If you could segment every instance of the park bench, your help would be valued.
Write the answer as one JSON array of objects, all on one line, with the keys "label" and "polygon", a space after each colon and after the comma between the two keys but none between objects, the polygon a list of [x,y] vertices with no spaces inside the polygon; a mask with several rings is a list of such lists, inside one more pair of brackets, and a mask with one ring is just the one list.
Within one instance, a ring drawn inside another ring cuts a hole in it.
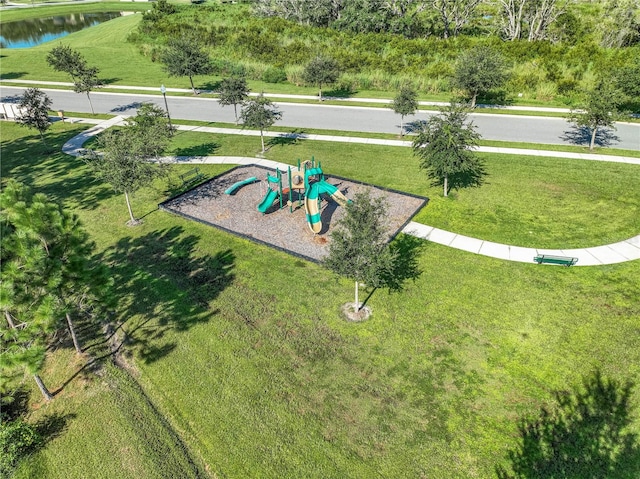
[{"label": "park bench", "polygon": [[182,184],[183,187],[193,183],[200,179],[204,178],[204,174],[200,172],[199,168],[197,167],[192,169],[191,169],[184,173],[179,176],[183,183]]},{"label": "park bench", "polygon": [[568,267],[576,264],[579,258],[572,257],[560,256],[541,254],[543,255],[538,255],[534,257],[534,261],[539,264],[545,263],[550,264],[554,264],[566,266]]}]

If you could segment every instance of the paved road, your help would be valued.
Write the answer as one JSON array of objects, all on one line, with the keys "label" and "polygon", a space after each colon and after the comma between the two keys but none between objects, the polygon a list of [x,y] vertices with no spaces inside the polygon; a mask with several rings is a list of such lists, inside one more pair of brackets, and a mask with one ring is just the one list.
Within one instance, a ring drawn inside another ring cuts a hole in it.
[{"label": "paved road", "polygon": [[[300,129],[315,128],[362,132],[398,133],[399,117],[389,109],[347,106],[316,105],[276,102],[284,116],[276,125]],[[563,119],[556,118],[484,114],[475,114],[470,116],[484,139],[549,144],[573,144],[577,141],[587,141],[588,135],[575,129]],[[167,96],[171,118],[209,121],[234,122],[233,107],[221,107],[215,99]],[[141,102],[152,102],[164,108],[163,98],[158,95],[93,92],[91,96],[95,111],[101,113],[132,115]],[[616,131],[609,132],[610,146],[632,150],[640,150],[640,124],[619,123]],[[91,112],[87,97],[68,91],[44,89],[53,101],[53,108],[79,112]],[[14,101],[22,94],[23,88],[3,86],[0,90],[0,101]],[[431,113],[420,112],[417,116],[404,118],[409,122],[428,118]]]}]

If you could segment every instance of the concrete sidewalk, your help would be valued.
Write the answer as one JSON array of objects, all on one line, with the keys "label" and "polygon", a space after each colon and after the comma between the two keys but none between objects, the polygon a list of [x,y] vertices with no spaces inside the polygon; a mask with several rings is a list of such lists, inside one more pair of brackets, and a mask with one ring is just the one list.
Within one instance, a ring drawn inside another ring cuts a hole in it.
[{"label": "concrete sidewalk", "polygon": [[[640,259],[640,235],[617,243],[580,249],[539,249],[500,244],[461,235],[411,221],[402,231],[407,234],[440,244],[476,254],[512,261],[532,263],[535,255],[542,254],[577,257],[576,266],[589,266],[613,264]],[[190,157],[165,157],[160,160],[179,163],[248,165],[253,164],[286,171],[290,165],[260,158],[228,156],[194,156]],[[102,121],[63,144],[62,152],[78,157],[83,151],[82,146],[87,140],[108,128],[122,123],[125,117],[119,116],[108,120]],[[511,154],[531,154],[522,151],[534,152],[541,156],[551,156],[602,161],[610,161],[640,164],[640,159],[599,155],[566,156],[561,152],[509,149],[499,150],[516,150],[517,153],[501,152]],[[258,131],[186,126],[179,125],[178,130],[260,136]],[[317,135],[308,135],[304,138],[327,141],[339,141],[348,138]],[[349,137],[350,142],[357,143],[369,142],[370,139],[362,139]],[[268,136],[284,136],[279,133],[274,133]],[[79,123],[82,119],[69,119]],[[393,146],[409,146],[403,144]],[[393,140],[377,140],[381,141],[395,141]],[[411,143],[397,141],[396,143]]]}]

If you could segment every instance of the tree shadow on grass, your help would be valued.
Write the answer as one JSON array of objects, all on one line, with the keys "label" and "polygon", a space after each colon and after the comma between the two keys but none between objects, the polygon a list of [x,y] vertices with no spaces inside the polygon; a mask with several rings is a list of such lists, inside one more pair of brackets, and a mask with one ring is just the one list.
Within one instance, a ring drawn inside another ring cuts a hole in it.
[{"label": "tree shadow on grass", "polygon": [[196,156],[203,156],[214,155],[221,145],[216,142],[210,142],[206,143],[203,143],[199,145],[195,145],[190,147],[180,148],[176,148],[172,153],[176,156],[185,156],[189,157]]},{"label": "tree shadow on grass", "polygon": [[421,239],[407,234],[399,234],[390,245],[390,249],[396,256],[393,269],[387,277],[386,282],[390,291],[399,292],[403,290],[406,282],[410,280],[414,281],[418,279],[422,272],[419,265],[419,257],[428,243]]},{"label": "tree shadow on grass", "polygon": [[[77,202],[78,206],[83,209],[92,209],[97,207],[100,202],[112,197],[115,193],[109,186],[95,179],[88,171],[81,159],[61,153],[62,144],[85,128],[65,127],[69,128],[62,131],[51,131],[46,134],[47,148],[40,140],[39,135],[32,134],[5,141],[2,148],[2,177],[6,178],[11,177],[26,184],[35,191],[44,193],[52,200],[64,203],[71,199]],[[25,132],[30,132],[25,127]]]},{"label": "tree shadow on grass", "polygon": [[220,80],[218,81],[209,81],[202,84],[201,83],[201,88],[204,90],[213,92],[217,92],[220,88],[222,81]]},{"label": "tree shadow on grass", "polygon": [[358,92],[350,88],[335,88],[330,90],[323,92],[323,98],[328,100],[336,98],[340,99],[343,98],[349,98]]},{"label": "tree shadow on grass", "polygon": [[42,438],[44,443],[40,445],[40,449],[48,442],[60,436],[66,429],[69,422],[78,416],[74,413],[63,414],[57,413],[53,414],[50,414],[39,420],[36,424],[36,429]]},{"label": "tree shadow on grass", "polygon": [[[393,269],[384,276],[384,282],[390,293],[393,292],[400,292],[404,289],[405,285],[408,280],[417,280],[422,273],[419,264],[419,257],[426,246],[427,242],[413,236],[405,234],[401,234],[395,238],[389,247],[395,256],[395,260],[393,265]],[[371,298],[378,288],[372,288],[362,304],[363,308]]]},{"label": "tree shadow on grass", "polygon": [[[10,80],[20,78],[27,74],[27,72],[8,72],[0,74],[0,79],[5,80]],[[1,59],[5,56],[0,56]]]},{"label": "tree shadow on grass", "polygon": [[[590,128],[582,126],[582,127],[573,125],[568,131],[567,129],[560,138],[564,141],[581,146],[590,146],[592,131]],[[611,146],[613,142],[619,142],[620,138],[614,134],[614,130],[605,128],[599,128],[596,134],[595,143],[596,146],[603,147]]]},{"label": "tree shadow on grass", "polygon": [[141,237],[124,237],[104,255],[103,261],[110,265],[115,286],[112,294],[121,299],[118,310],[119,329],[125,333],[125,352],[134,354],[146,363],[154,362],[170,353],[177,345],[176,341],[166,339],[169,333],[186,331],[198,324],[209,321],[217,311],[211,309],[210,303],[235,279],[233,272],[235,257],[231,250],[220,251],[214,255],[195,256],[200,238],[192,235],[186,236],[182,227],[175,227],[150,233]]},{"label": "tree shadow on grass", "polygon": [[103,78],[101,79],[103,86],[108,86],[118,81],[122,80],[122,78],[116,77],[112,78]]},{"label": "tree shadow on grass", "polygon": [[283,133],[275,137],[270,138],[267,143],[268,148],[276,146],[290,146],[299,144],[300,141],[306,138],[304,131],[297,129],[287,133]]},{"label": "tree shadow on grass", "polygon": [[[74,413],[67,414],[53,413],[45,416],[37,421],[34,426],[36,431],[40,437],[40,441],[27,450],[22,452],[25,454],[33,453],[42,448],[50,441],[56,438],[62,434],[66,428],[68,422],[76,417]],[[7,394],[3,394],[0,402],[2,405],[2,412],[0,417],[3,422],[12,422],[25,417],[29,412],[29,406],[31,391],[23,386]]]},{"label": "tree shadow on grass", "polygon": [[522,419],[518,426],[519,438],[517,446],[508,452],[509,469],[500,465],[495,468],[499,479],[632,479],[640,477],[640,448],[637,435],[628,429],[633,419],[631,400],[633,385],[631,381],[621,382],[603,377],[599,370],[584,378],[582,386],[569,391],[554,391],[554,405],[542,407],[537,417]]}]

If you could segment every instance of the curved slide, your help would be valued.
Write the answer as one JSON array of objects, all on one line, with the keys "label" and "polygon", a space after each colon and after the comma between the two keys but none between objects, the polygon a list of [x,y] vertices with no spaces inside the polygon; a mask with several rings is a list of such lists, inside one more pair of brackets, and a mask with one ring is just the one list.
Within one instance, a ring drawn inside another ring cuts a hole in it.
[{"label": "curved slide", "polygon": [[309,227],[314,234],[316,234],[320,232],[322,228],[321,215],[319,210],[318,199],[321,193],[325,193],[330,195],[332,199],[342,206],[344,206],[350,202],[338,189],[338,188],[324,181],[320,181],[311,185],[305,197],[305,208],[306,216]]},{"label": "curved slide", "polygon": [[224,194],[230,195],[234,194],[240,187],[250,184],[258,180],[257,179],[256,177],[251,177],[244,180],[239,181],[230,186],[229,188],[225,190]]},{"label": "curved slide", "polygon": [[264,198],[261,203],[257,207],[258,211],[264,214],[273,203],[278,196],[278,192],[269,188]]}]

